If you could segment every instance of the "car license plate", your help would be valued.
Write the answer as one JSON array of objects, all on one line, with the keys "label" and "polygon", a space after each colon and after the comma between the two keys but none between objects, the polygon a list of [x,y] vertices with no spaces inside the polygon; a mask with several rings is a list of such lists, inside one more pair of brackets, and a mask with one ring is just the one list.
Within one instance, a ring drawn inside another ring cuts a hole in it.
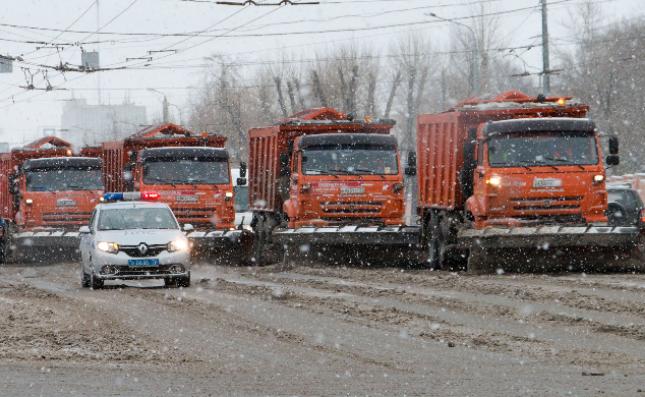
[{"label": "car license plate", "polygon": [[159,260],[157,259],[132,259],[128,260],[128,266],[135,267],[155,267],[159,266]]},{"label": "car license plate", "polygon": [[553,178],[535,178],[533,182],[533,187],[538,188],[562,187],[562,181],[561,179]]}]

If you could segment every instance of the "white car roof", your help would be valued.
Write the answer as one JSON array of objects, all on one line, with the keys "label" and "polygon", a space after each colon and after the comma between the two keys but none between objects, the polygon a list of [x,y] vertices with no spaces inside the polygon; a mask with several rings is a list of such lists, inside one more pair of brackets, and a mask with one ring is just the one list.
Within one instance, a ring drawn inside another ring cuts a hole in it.
[{"label": "white car roof", "polygon": [[164,208],[171,209],[168,205],[164,203],[151,202],[135,201],[121,201],[123,202],[105,203],[97,205],[97,209],[101,210],[104,209],[117,209],[140,208]]}]

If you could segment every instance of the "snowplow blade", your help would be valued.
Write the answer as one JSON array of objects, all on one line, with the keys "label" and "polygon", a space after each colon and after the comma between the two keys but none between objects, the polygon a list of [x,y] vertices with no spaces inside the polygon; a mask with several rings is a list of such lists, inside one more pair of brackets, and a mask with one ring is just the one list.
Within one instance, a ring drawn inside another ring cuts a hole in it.
[{"label": "snowplow blade", "polygon": [[186,234],[186,235],[193,245],[193,249],[200,252],[221,251],[232,249],[237,249],[248,241],[251,241],[253,232],[250,228],[241,228],[243,229],[227,230],[201,231],[192,231]]},{"label": "snowplow blade", "polygon": [[273,234],[272,238],[275,243],[286,245],[308,244],[338,246],[346,245],[359,246],[385,246],[414,247],[418,246],[420,239],[420,228],[411,226],[380,226],[368,227],[351,225],[349,226],[327,227],[305,227],[293,229],[276,229]]},{"label": "snowplow blade", "polygon": [[459,235],[460,243],[467,248],[477,245],[482,248],[531,248],[544,249],[564,247],[601,247],[605,248],[618,247],[626,247],[637,243],[640,233],[640,228],[636,227],[606,226],[539,226],[533,227],[498,228],[492,227],[480,230],[469,229],[461,231]]},{"label": "snowplow blade", "polygon": [[80,244],[80,232],[71,232],[59,230],[60,231],[33,231],[17,233],[12,236],[12,242],[18,249],[41,248],[53,248],[78,249]]}]

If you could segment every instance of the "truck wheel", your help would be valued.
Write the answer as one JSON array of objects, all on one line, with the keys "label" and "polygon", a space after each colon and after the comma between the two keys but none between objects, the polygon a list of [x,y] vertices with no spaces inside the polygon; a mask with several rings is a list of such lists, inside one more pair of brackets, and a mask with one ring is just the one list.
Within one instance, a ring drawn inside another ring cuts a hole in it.
[{"label": "truck wheel", "polygon": [[439,214],[436,212],[432,212],[430,218],[428,221],[427,228],[429,234],[427,247],[428,253],[428,257],[427,262],[429,267],[433,269],[440,269],[442,264],[440,256],[441,248],[440,239]]},{"label": "truck wheel", "polygon": [[254,265],[264,265],[267,260],[265,251],[267,246],[266,241],[267,238],[266,233],[266,220],[264,215],[259,215],[261,216],[257,216],[256,221],[254,227],[254,236],[252,248],[252,256],[251,260]]},{"label": "truck wheel", "polygon": [[469,257],[468,255],[467,272],[475,274],[490,274],[495,272],[495,261],[492,256],[490,251],[485,249],[480,246],[473,246],[470,250]]}]

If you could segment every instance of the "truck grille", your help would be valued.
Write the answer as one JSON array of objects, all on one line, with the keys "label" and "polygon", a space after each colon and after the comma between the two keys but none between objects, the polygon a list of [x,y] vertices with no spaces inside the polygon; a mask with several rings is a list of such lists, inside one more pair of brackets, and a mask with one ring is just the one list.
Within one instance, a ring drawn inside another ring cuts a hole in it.
[{"label": "truck grille", "polygon": [[513,210],[522,212],[529,211],[547,211],[570,210],[575,210],[580,208],[580,201],[582,200],[582,196],[568,196],[550,197],[544,196],[546,197],[512,198],[511,201],[513,206]]},{"label": "truck grille", "polygon": [[208,223],[208,224],[212,223],[212,219],[216,214],[216,208],[214,207],[199,208],[181,207],[172,207],[173,211],[175,215],[180,223],[203,224]]},{"label": "truck grille", "polygon": [[585,219],[581,215],[575,214],[570,215],[542,215],[522,216],[518,218],[523,221],[524,224],[549,225],[586,225]]},{"label": "truck grille", "polygon": [[321,203],[322,212],[327,215],[354,215],[368,217],[372,217],[381,213],[383,206],[383,202],[373,201],[337,201],[333,202],[325,202]]},{"label": "truck grille", "polygon": [[60,227],[71,226],[84,225],[88,224],[91,216],[91,212],[57,212],[55,213],[44,213],[42,218],[43,226],[52,227]]}]

